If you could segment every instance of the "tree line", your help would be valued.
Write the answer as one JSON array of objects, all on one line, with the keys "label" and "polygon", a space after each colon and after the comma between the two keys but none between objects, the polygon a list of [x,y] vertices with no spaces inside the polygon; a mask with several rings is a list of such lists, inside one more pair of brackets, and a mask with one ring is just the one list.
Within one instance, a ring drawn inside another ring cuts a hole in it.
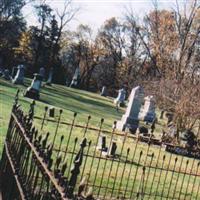
[{"label": "tree line", "polygon": [[[121,87],[125,87],[129,93],[134,86],[141,84],[145,89],[145,93],[155,94],[159,107],[175,113],[174,121],[176,122],[177,130],[191,129],[195,127],[200,117],[200,85],[199,81],[200,69],[199,55],[200,51],[200,12],[198,0],[189,0],[182,3],[177,2],[171,9],[159,9],[158,3],[153,0],[154,8],[146,15],[139,20],[131,8],[127,8],[126,13],[122,20],[114,17],[105,21],[99,29],[95,37],[91,27],[81,23],[74,32],[66,28],[69,21],[79,12],[79,8],[72,7],[72,0],[67,0],[63,1],[63,10],[57,11],[44,1],[24,0],[5,0],[0,2],[0,63],[1,67],[12,69],[12,67],[23,63],[27,68],[27,75],[31,77],[33,73],[38,72],[40,67],[45,67],[47,75],[52,67],[54,71],[54,82],[64,84],[69,84],[72,79],[75,70],[78,66],[81,72],[80,79],[80,88],[92,91],[99,91],[103,86],[107,86],[109,93],[112,95],[116,94],[116,90]],[[35,14],[37,17],[38,24],[27,27],[26,21],[22,13],[22,8],[28,3],[34,3]]]}]

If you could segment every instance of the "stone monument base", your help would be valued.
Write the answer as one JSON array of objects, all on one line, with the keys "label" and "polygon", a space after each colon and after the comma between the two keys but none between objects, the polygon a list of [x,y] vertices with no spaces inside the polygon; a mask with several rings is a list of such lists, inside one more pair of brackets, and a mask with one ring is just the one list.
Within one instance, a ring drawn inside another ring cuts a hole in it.
[{"label": "stone monument base", "polygon": [[134,134],[135,134],[139,124],[139,120],[134,119],[132,118],[128,118],[125,116],[123,116],[121,121],[117,121],[116,128],[117,130],[124,131],[128,130],[129,131]]},{"label": "stone monument base", "polygon": [[24,96],[32,99],[38,100],[40,96],[39,93],[39,91],[34,89],[30,87],[28,88],[27,89],[24,94]]},{"label": "stone monument base", "polygon": [[15,84],[19,84],[23,85],[24,83],[24,81],[20,79],[13,79],[12,83]]},{"label": "stone monument base", "polygon": [[139,115],[139,119],[143,121],[145,121],[150,123],[154,122],[153,121],[156,117],[155,113],[144,113],[143,115],[143,113]]}]

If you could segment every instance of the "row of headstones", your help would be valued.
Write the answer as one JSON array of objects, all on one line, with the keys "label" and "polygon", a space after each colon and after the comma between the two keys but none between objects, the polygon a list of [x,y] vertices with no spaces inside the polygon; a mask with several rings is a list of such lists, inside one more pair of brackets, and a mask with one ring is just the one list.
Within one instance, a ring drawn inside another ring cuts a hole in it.
[{"label": "row of headstones", "polygon": [[[18,69],[17,70],[16,74],[13,79],[13,76],[14,72],[13,72],[12,71],[12,75],[10,75],[10,71],[8,69],[2,70],[4,69],[0,69],[0,76],[5,79],[8,80],[13,80],[11,81],[15,84],[22,84],[24,83],[25,67],[24,65],[18,65],[18,66],[13,68],[13,70],[13,71],[15,70],[14,69]],[[42,80],[44,79],[45,75],[45,69],[42,67],[41,69],[40,67],[39,74],[34,74],[34,78],[37,77],[35,78],[39,77],[36,75],[40,75]],[[52,81],[53,73],[53,68],[50,69],[50,70],[48,79],[46,83],[47,84],[51,85]]]},{"label": "row of headstones", "polygon": [[[28,97],[35,99],[39,99],[39,95],[42,84],[43,79],[44,81],[45,75],[45,68],[41,67],[38,74],[36,72],[35,74],[30,87],[28,87],[25,93],[25,96]],[[12,78],[8,69],[2,70],[1,68],[0,72],[0,76],[5,79],[8,80],[13,80],[11,81],[15,84],[22,84],[24,83],[24,79],[25,69],[24,65],[18,65],[17,70],[17,72],[14,78]],[[71,87],[78,87],[79,82],[80,78],[80,71],[79,66],[76,70],[71,83],[70,86]],[[53,74],[53,68],[51,68],[49,74],[48,78],[46,82],[46,85],[50,85],[52,84]]]},{"label": "row of headstones", "polygon": [[[142,87],[138,86],[134,88],[133,88],[129,97],[129,102],[127,107],[126,112],[122,117],[121,121],[118,121],[117,125],[117,129],[123,131],[127,128],[132,130],[133,132],[137,129],[139,121],[140,120],[151,122],[156,118],[155,107],[155,100],[152,96],[148,96],[144,98],[144,92]],[[118,95],[116,99],[113,100],[116,105],[125,104],[126,92],[124,88],[123,88],[118,91]],[[106,87],[104,86],[101,93],[102,96],[107,96]],[[144,106],[142,106],[143,100],[144,102]]]},{"label": "row of headstones", "polygon": [[[45,74],[45,70],[44,68],[40,68],[40,70],[39,74],[34,74],[34,79],[33,79],[30,87],[28,87],[25,93],[25,96],[34,99],[39,99],[40,95],[40,91]],[[79,82],[80,78],[80,71],[79,66],[77,69],[76,67],[75,73],[73,77],[72,81],[70,85],[70,87],[74,87],[74,88],[78,87]],[[53,73],[53,69],[51,69],[49,75],[49,77],[46,83],[46,85],[51,85],[52,81]]]},{"label": "row of headstones", "polygon": [[100,135],[98,141],[98,146],[96,147],[97,149],[98,150],[102,152],[102,155],[109,157],[115,157],[116,155],[117,145],[116,141],[111,141],[109,149],[106,144],[106,136],[102,135]]},{"label": "row of headstones", "polygon": [[[4,69],[0,69],[0,76],[5,79],[8,80],[13,80],[11,81],[15,84],[23,84],[24,78],[24,73],[25,69],[23,65],[18,65],[17,70],[17,72],[14,78],[12,77],[14,76],[10,75],[10,71],[8,69],[2,70]],[[14,72],[14,67],[13,70]],[[13,75],[13,72],[12,73]]]}]

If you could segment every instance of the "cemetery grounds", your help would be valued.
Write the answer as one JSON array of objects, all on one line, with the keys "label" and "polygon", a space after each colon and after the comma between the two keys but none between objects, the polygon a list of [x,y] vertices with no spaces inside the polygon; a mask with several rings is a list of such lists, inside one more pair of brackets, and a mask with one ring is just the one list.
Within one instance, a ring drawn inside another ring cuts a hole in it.
[{"label": "cemetery grounds", "polygon": [[[90,144],[86,149],[86,156],[83,162],[78,182],[80,182],[85,175],[89,180],[87,184],[93,187],[94,194],[104,199],[117,198],[125,195],[128,199],[136,198],[139,193],[139,199],[199,199],[200,180],[199,176],[200,172],[198,160],[173,154],[167,153],[164,147],[139,142],[135,139],[130,134],[126,135],[116,132],[112,133],[112,125],[115,120],[120,120],[125,109],[121,109],[117,112],[111,98],[104,98],[97,94],[57,85],[42,87],[41,96],[41,101],[36,101],[34,123],[40,133],[44,135],[48,132],[50,133],[50,138],[53,139],[59,119],[59,109],[63,110],[59,125],[55,144],[59,149],[61,136],[64,135],[63,147],[69,140],[68,152],[71,152],[67,159],[71,161],[82,138],[85,136]],[[0,155],[2,154],[3,144],[5,138],[11,110],[15,95],[18,87],[4,80],[0,80]],[[106,159],[100,152],[96,150],[96,143],[99,132],[99,128],[101,125],[101,118],[105,118],[101,130],[106,137],[108,147],[111,139],[117,142],[117,155],[121,155],[113,159]],[[27,113],[32,100],[22,96],[22,91],[30,84],[30,80],[25,80],[25,86],[19,87],[21,89],[19,102]],[[56,115],[54,119],[44,118],[45,106],[56,106]],[[159,138],[164,123],[164,119],[156,126],[155,135]],[[71,126],[74,118],[74,112],[76,112],[75,124],[78,126]],[[92,116],[88,122],[88,115]],[[70,173],[70,166],[66,173]],[[71,128],[73,128],[72,134],[70,135]],[[57,157],[56,151],[53,157]],[[94,153],[96,157],[93,159]]]}]

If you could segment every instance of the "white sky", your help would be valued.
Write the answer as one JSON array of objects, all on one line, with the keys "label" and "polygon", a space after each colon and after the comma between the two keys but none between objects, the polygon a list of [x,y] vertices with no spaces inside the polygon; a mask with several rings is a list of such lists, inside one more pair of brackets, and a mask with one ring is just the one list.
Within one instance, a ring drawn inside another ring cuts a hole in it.
[{"label": "white sky", "polygon": [[[78,25],[81,24],[85,24],[89,25],[95,32],[104,22],[104,21],[112,17],[122,18],[125,11],[126,11],[125,7],[132,7],[133,10],[137,16],[141,17],[145,15],[147,13],[153,8],[151,0],[74,0],[72,4],[76,7],[81,7],[81,8],[78,14],[76,15],[74,20],[73,20],[69,23],[67,28],[71,30],[75,30]],[[28,22],[28,25],[32,25],[36,23],[34,12],[31,6],[26,6],[23,11],[24,14]],[[62,10],[64,0],[47,0],[46,2],[54,9]],[[168,8],[172,7],[175,3],[175,0],[158,0],[159,9],[160,8]],[[185,0],[178,0],[179,2],[183,2]]]}]

